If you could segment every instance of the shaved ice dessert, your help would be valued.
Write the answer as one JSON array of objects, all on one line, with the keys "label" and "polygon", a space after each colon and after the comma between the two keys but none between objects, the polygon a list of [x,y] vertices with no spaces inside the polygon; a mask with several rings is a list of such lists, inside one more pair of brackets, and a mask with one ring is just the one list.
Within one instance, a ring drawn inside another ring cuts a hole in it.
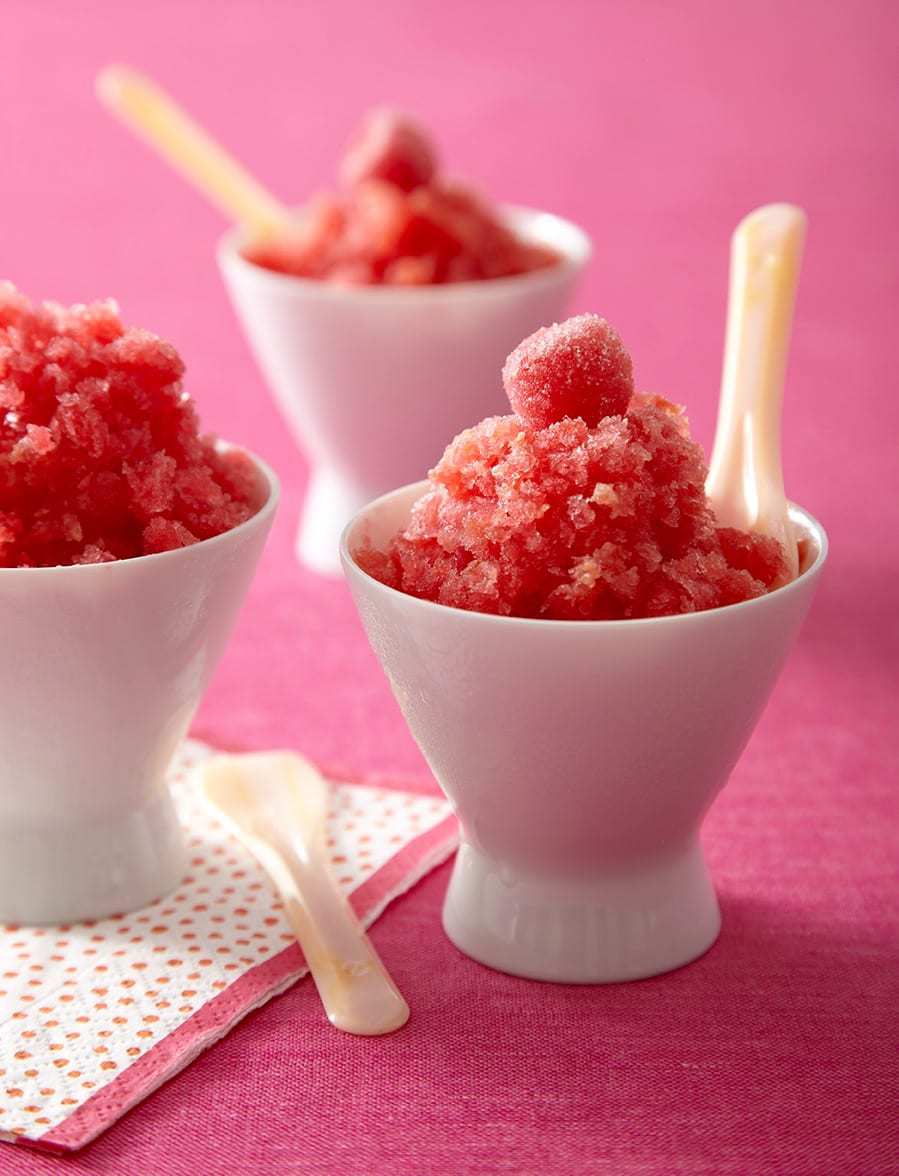
[{"label": "shaved ice dessert", "polygon": [[238,449],[219,450],[212,437],[200,435],[195,406],[182,387],[183,363],[173,347],[147,331],[123,326],[113,301],[68,308],[52,303],[33,305],[9,283],[0,283],[0,568],[37,567],[108,562],[180,548],[227,531],[250,518],[262,506],[256,470],[250,458]]},{"label": "shaved ice dessert", "polygon": [[377,109],[369,113],[340,166],[343,192],[318,196],[310,201],[290,229],[275,238],[246,247],[243,255],[256,264],[283,273],[344,285],[413,286],[475,281],[523,274],[558,262],[555,252],[517,237],[485,199],[463,186],[440,176],[436,152],[429,135],[413,121],[390,109]]},{"label": "shaved ice dessert", "polygon": [[456,608],[514,617],[578,620],[643,618],[694,612],[742,602],[765,594],[786,580],[785,554],[775,539],[718,525],[705,495],[706,468],[701,448],[691,439],[684,411],[662,397],[635,392],[631,359],[614,328],[596,315],[582,315],[532,334],[508,357],[502,379],[514,413],[485,420],[455,437],[430,475],[428,489],[412,506],[408,522],[383,551],[367,543],[353,554],[361,568],[388,586],[418,597]]}]

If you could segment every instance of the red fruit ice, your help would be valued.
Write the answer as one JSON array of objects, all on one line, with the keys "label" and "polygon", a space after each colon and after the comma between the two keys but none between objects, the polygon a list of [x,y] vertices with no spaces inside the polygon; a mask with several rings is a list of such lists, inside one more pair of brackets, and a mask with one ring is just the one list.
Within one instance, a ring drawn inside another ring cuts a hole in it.
[{"label": "red fruit ice", "polygon": [[246,520],[260,507],[257,475],[251,459],[239,450],[218,452],[212,438],[200,436],[194,405],[182,388],[183,363],[173,347],[144,330],[123,327],[113,302],[66,308],[49,302],[35,307],[9,283],[0,283],[0,567],[46,566],[102,562],[170,550],[216,535]]},{"label": "red fruit ice", "polygon": [[426,131],[414,121],[401,113],[387,108],[378,108],[369,113],[347,151],[341,167],[341,179],[349,188],[367,179],[385,180],[405,192],[429,182],[436,172],[436,153],[432,142]]},{"label": "red fruit ice", "polygon": [[583,316],[542,333],[538,349],[527,339],[506,365],[520,415],[489,418],[455,438],[429,476],[430,488],[413,506],[408,523],[383,552],[366,547],[355,554],[361,566],[386,584],[416,596],[458,608],[521,617],[584,620],[620,619],[699,611],[758,597],[777,584],[784,570],[783,550],[773,539],[718,527],[704,492],[706,469],[700,447],[691,440],[684,411],[660,397],[631,394],[630,362],[615,332],[596,316]]},{"label": "red fruit ice", "polygon": [[437,176],[434,150],[427,135],[412,121],[393,111],[379,110],[370,114],[341,167],[346,194],[316,197],[290,227],[275,239],[249,245],[243,253],[253,263],[289,275],[347,285],[429,285],[515,276],[550,266],[560,260],[551,250],[520,239],[488,203],[460,185],[447,183]]},{"label": "red fruit ice", "polygon": [[615,329],[603,319],[593,314],[584,314],[547,328],[541,328],[522,342],[509,356],[503,369],[503,384],[513,410],[532,427],[543,428],[566,417],[580,417],[590,426],[595,426],[603,417],[624,414],[634,390],[632,361]]},{"label": "red fruit ice", "polygon": [[345,229],[346,211],[341,201],[329,195],[319,195],[310,200],[302,211],[289,226],[275,237],[257,243],[248,252],[256,264],[275,271],[300,274],[311,277],[324,277],[329,269],[343,260],[340,254],[340,243]]}]

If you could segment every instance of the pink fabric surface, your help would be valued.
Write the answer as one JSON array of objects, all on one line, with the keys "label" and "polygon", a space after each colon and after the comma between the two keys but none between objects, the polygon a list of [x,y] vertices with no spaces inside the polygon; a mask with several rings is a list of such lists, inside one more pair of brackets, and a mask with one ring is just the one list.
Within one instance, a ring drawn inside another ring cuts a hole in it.
[{"label": "pink fabric surface", "polygon": [[666,978],[602,989],[553,988],[496,975],[460,956],[438,928],[445,868],[386,914],[373,935],[415,1010],[408,1030],[386,1041],[356,1041],[323,1029],[308,983],[270,1004],[77,1157],[62,1161],[5,1148],[0,1172],[193,1173],[197,1172],[884,1173],[899,1171],[896,1095],[897,671],[899,628],[896,618],[899,411],[895,389],[898,11],[891,1],[762,0],[752,3],[480,3],[218,2],[56,5],[7,0],[0,14],[1,269],[31,295],[72,300],[114,293],[128,318],[173,339],[188,362],[189,383],[209,425],[268,457],[284,479],[285,504],[237,634],[198,718],[197,734],[234,746],[294,745],[339,771],[407,773],[422,790],[434,787],[367,646],[344,586],[300,571],[290,552],[306,470],[283,429],[236,328],[211,259],[219,218],[95,105],[91,77],[102,63],[122,59],[155,73],[283,197],[298,200],[333,177],[340,144],[367,103],[389,99],[432,122],[454,171],[479,178],[494,196],[547,207],[578,220],[595,236],[596,258],[576,305],[611,317],[634,353],[639,384],[689,404],[696,434],[708,443],[718,387],[729,232],[744,211],[774,198],[804,204],[811,220],[792,357],[785,426],[788,491],[827,525],[833,557],[810,621],[751,744],[706,824],[706,844],[723,903],[724,933],[704,959]]}]

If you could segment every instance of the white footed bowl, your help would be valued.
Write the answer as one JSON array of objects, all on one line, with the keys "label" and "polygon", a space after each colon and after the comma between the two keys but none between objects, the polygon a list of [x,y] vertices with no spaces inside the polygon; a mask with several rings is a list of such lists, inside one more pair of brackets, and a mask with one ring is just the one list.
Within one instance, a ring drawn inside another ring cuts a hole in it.
[{"label": "white footed bowl", "polygon": [[541,980],[573,982],[625,981],[665,972],[705,953],[720,932],[720,912],[699,842],[700,824],[748,741],[811,602],[827,554],[826,533],[810,515],[794,505],[790,513],[812,552],[799,579],[768,595],[744,603],[698,613],[641,620],[584,622],[518,619],[458,610],[418,599],[385,586],[363,572],[351,555],[365,535],[380,547],[401,527],[424,482],[390,493],[369,506],[347,527],[341,548],[345,571],[364,626],[418,745],[461,820],[462,841],[444,905],[444,928],[456,945],[478,961],[507,972]]},{"label": "white footed bowl", "polygon": [[590,240],[578,226],[548,213],[510,207],[506,218],[524,238],[555,248],[561,259],[556,265],[521,276],[427,287],[346,287],[275,273],[246,260],[240,252],[241,234],[232,230],[220,242],[218,257],[223,278],[252,349],[289,426],[311,463],[310,479],[297,544],[300,562],[326,574],[339,572],[339,538],[344,525],[368,501],[435,464],[449,439],[476,420],[508,410],[499,377],[507,354],[529,333],[563,317],[572,289],[591,252]]},{"label": "white footed bowl", "polygon": [[164,774],[174,750],[184,734],[224,648],[267,537],[278,502],[278,483],[269,468],[255,458],[266,500],[258,513],[237,528],[183,549],[97,565],[0,569],[0,923],[67,923],[139,908],[168,892],[181,880],[186,862],[183,840]]}]

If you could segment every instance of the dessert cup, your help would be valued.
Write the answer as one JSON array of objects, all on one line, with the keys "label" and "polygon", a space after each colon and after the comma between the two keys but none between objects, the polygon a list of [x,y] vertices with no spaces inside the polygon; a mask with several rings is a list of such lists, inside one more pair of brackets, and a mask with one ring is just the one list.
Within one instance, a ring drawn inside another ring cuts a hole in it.
[{"label": "dessert cup", "polygon": [[184,734],[222,652],[253,574],[277,508],[278,483],[270,469],[255,458],[264,503],[252,518],[225,533],[178,550],[95,565],[0,569],[0,749],[0,921],[20,923],[72,922],[140,908],[177,885],[186,866],[183,839],[163,773]]},{"label": "dessert cup", "polygon": [[239,231],[226,233],[217,251],[222,275],[251,347],[290,428],[310,461],[310,479],[297,542],[297,555],[303,564],[325,573],[339,573],[339,536],[347,520],[369,500],[417,476],[439,459],[448,438],[483,416],[507,411],[499,374],[510,348],[542,324],[562,318],[576,279],[591,255],[590,241],[581,229],[557,216],[533,210],[506,208],[506,219],[523,238],[555,249],[561,259],[553,266],[516,276],[482,281],[418,287],[350,287],[275,273],[243,258]]},{"label": "dessert cup", "polygon": [[490,967],[529,978],[565,982],[612,982],[651,976],[682,965],[707,951],[719,933],[720,912],[699,842],[700,825],[752,733],[812,599],[826,557],[827,541],[822,527],[800,507],[789,508],[807,550],[801,576],[785,587],[744,603],[691,614],[625,621],[554,621],[500,617],[446,607],[389,588],[363,572],[351,555],[366,538],[383,547],[407,519],[410,505],[428,486],[421,483],[390,493],[365,508],[345,530],[341,550],[346,576],[366,630],[412,733],[461,822],[462,839],[442,913],[445,931],[461,950]]}]

